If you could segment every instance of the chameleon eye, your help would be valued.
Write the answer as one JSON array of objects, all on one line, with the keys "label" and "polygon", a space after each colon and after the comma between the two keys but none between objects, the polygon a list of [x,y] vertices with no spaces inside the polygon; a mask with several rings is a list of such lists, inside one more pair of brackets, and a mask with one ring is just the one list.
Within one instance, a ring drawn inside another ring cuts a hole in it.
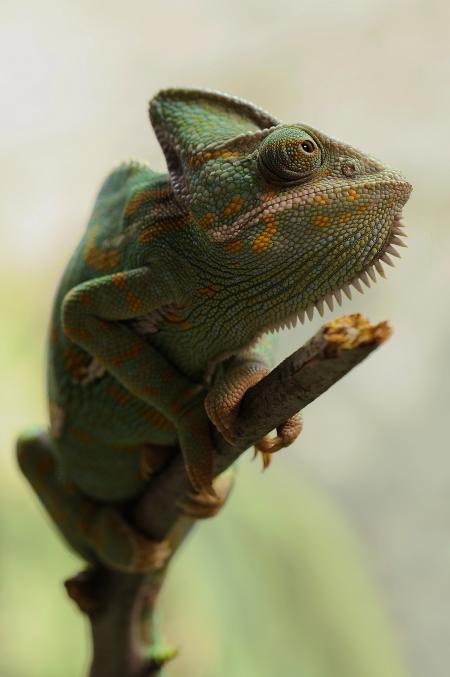
[{"label": "chameleon eye", "polygon": [[270,182],[284,185],[300,183],[308,179],[315,170],[322,165],[322,151],[316,140],[312,137],[310,133],[298,127],[284,127],[273,132],[264,139],[260,146],[258,154],[258,167],[265,178]]}]

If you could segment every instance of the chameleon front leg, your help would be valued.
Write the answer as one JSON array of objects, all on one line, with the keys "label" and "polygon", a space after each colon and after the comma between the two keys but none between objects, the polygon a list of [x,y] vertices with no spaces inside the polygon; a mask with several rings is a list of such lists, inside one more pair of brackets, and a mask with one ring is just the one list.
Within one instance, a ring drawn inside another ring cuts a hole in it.
[{"label": "chameleon front leg", "polygon": [[189,478],[194,488],[200,492],[212,493],[213,461],[213,446],[209,430],[209,422],[203,406],[205,391],[201,385],[193,383],[183,375],[149,342],[131,330],[123,321],[146,315],[158,308],[177,300],[173,282],[162,271],[143,267],[131,271],[118,273],[91,280],[77,286],[66,295],[63,306],[62,317],[64,330],[68,337],[92,355],[130,392],[159,410],[175,427]]},{"label": "chameleon front leg", "polygon": [[[263,335],[254,346],[242,351],[230,360],[219,372],[217,379],[205,400],[205,407],[209,417],[216,427],[227,440],[233,444],[236,439],[235,427],[241,401],[246,391],[257,383],[269,373],[273,365],[273,361],[275,337],[271,335]],[[255,453],[261,453],[265,469],[270,463],[271,454],[292,444],[301,432],[302,426],[301,416],[297,415],[288,419],[277,427],[277,436],[265,436],[255,444]]]}]

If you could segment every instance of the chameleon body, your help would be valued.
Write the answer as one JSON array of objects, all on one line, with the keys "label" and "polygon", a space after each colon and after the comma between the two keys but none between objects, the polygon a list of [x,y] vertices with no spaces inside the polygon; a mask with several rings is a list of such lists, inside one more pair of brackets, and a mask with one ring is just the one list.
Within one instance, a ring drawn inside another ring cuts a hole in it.
[{"label": "chameleon body", "polygon": [[[208,495],[214,509],[211,421],[229,441],[233,442],[233,425],[242,395],[272,367],[273,337],[268,331],[312,316],[315,306],[322,314],[324,301],[332,308],[334,294],[338,301],[351,284],[369,283],[401,242],[400,214],[411,187],[399,173],[356,150],[302,124],[285,124],[245,101],[209,90],[163,90],[150,103],[150,118],[167,160],[168,174],[159,174],[140,162],[123,163],[109,175],[99,193],[87,229],[64,274],[55,301],[49,341],[48,377],[51,426],[47,435],[28,430],[18,442],[19,464],[69,543],[84,557],[125,571],[143,571],[159,565],[167,554],[162,544],[151,543],[126,522],[120,507],[140,495],[152,475],[180,448],[198,500],[198,517]],[[291,418],[278,428],[276,438],[262,440],[258,448],[267,454],[293,442],[301,428],[298,419]]]}]

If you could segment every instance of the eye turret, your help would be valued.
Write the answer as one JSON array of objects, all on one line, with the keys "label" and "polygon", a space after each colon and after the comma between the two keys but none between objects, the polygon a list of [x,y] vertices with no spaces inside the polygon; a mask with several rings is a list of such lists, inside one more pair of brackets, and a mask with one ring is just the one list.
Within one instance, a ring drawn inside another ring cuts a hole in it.
[{"label": "eye turret", "polygon": [[285,127],[271,132],[262,142],[258,152],[258,167],[265,178],[270,182],[283,185],[301,183],[309,178],[322,164],[323,160],[321,147],[309,132],[299,127]]}]

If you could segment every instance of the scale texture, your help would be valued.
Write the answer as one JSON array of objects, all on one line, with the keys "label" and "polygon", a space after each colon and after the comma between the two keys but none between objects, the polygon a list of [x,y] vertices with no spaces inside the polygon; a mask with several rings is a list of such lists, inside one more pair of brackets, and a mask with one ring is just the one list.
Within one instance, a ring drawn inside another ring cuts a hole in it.
[{"label": "scale texture", "polygon": [[[248,102],[212,91],[176,89],[160,92],[150,103],[150,118],[167,162],[168,173],[160,174],[138,161],[125,162],[112,171],[99,192],[88,226],[64,273],[54,304],[48,350],[49,433],[27,429],[18,441],[19,464],[68,543],[87,560],[125,571],[144,571],[161,566],[168,554],[167,545],[148,541],[125,520],[123,507],[141,494],[154,475],[181,449],[194,492],[185,509],[198,518],[217,512],[219,499],[212,490],[214,453],[210,422],[232,443],[239,403],[245,391],[267,374],[272,365],[274,330],[300,322],[343,298],[340,292],[370,284],[402,243],[401,211],[412,189],[400,173],[304,124],[285,124]],[[275,438],[261,440],[258,446],[267,464],[269,454],[291,443],[302,428],[295,416],[279,427]]]}]

